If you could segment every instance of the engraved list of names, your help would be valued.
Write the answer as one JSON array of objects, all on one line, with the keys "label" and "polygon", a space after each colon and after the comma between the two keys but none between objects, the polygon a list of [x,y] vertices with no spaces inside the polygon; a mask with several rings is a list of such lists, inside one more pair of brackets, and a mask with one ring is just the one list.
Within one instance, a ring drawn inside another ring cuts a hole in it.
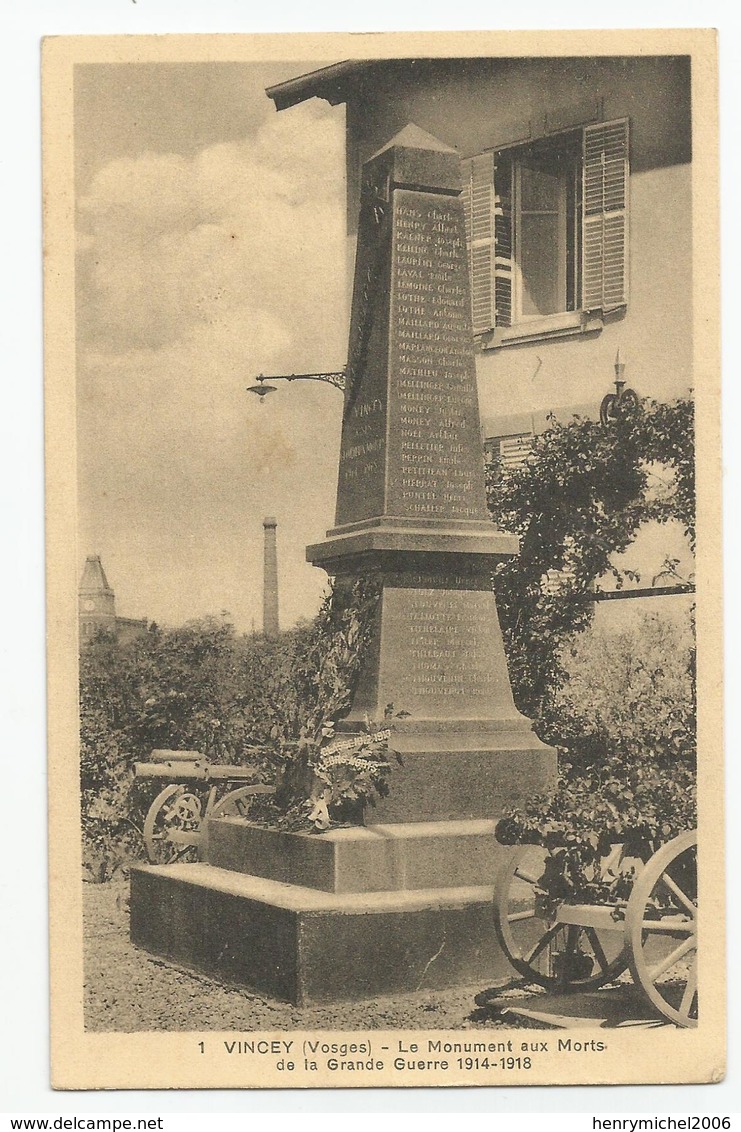
[{"label": "engraved list of names", "polygon": [[458,199],[399,189],[394,193],[390,355],[387,514],[420,519],[487,519],[483,482],[464,224],[461,204]]}]

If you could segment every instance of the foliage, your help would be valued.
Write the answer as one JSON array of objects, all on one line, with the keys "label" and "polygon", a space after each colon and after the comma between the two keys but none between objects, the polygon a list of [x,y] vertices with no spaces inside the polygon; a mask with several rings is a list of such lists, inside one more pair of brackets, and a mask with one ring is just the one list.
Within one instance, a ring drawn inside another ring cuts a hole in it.
[{"label": "foliage", "polygon": [[328,761],[321,753],[332,734],[333,722],[348,711],[377,603],[377,587],[360,581],[338,587],[325,600],[317,618],[275,638],[237,637],[225,617],[204,619],[170,631],[154,627],[140,637],[121,642],[103,632],[84,649],[80,662],[81,778],[84,863],[90,879],[104,880],[133,855],[152,794],[151,784],[133,779],[134,762],[148,760],[153,749],[197,750],[211,762],[253,766],[257,778],[277,784],[276,806],[264,812],[264,819],[282,827],[321,828],[328,820],[342,820],[384,792],[387,769],[385,743],[366,740],[350,755]]},{"label": "foliage", "polygon": [[[549,849],[541,887],[547,900],[613,901],[625,895],[627,865],[603,875],[604,862],[611,845],[622,842],[624,856],[645,859],[658,845],[696,822],[694,637],[664,622],[644,622],[623,634],[588,632],[595,611],[591,591],[595,580],[611,572],[619,589],[625,581],[611,560],[629,546],[643,523],[679,520],[695,550],[693,404],[688,398],[670,404],[643,401],[634,411],[619,413],[608,428],[578,417],[566,425],[555,422],[536,441],[523,468],[509,470],[496,463],[488,469],[489,506],[496,523],[521,537],[520,555],[497,568],[495,586],[515,698],[522,711],[534,718],[539,735],[559,749],[559,784],[554,794],[530,799],[523,807],[507,811],[496,832],[504,843],[537,843]],[[677,562],[666,561],[664,572],[676,576]]]},{"label": "foliage", "polygon": [[664,483],[665,492],[646,500],[646,518],[664,523],[676,518],[682,523],[693,553],[696,539],[695,516],[695,498],[694,403],[689,397],[672,403],[645,402],[642,411],[632,418],[632,425],[643,460],[647,465],[665,469],[670,473],[669,480]]},{"label": "foliage", "polygon": [[239,706],[240,659],[232,626],[223,619],[210,618],[169,631],[154,627],[149,632],[122,644],[103,632],[82,652],[80,667],[81,706],[100,706],[111,730],[124,736],[126,749],[137,759],[146,758],[153,748],[199,749],[213,761],[227,761],[240,752],[244,742]]},{"label": "foliage", "polygon": [[625,868],[604,873],[604,861],[615,844],[622,844],[624,858],[645,860],[664,842],[696,824],[694,677],[694,640],[689,626],[646,616],[630,629],[586,633],[569,651],[564,664],[568,680],[554,702],[545,727],[547,737],[560,743],[561,775],[555,794],[530,799],[524,807],[509,810],[497,827],[497,837],[504,843],[541,844],[550,851],[541,887],[552,900],[610,902],[627,896]]},{"label": "foliage", "polygon": [[117,737],[109,728],[103,710],[85,704],[82,709],[80,758],[83,865],[89,879],[98,883],[106,882],[134,853],[139,832],[128,817],[131,779],[129,763],[119,744]]},{"label": "foliage", "polygon": [[567,747],[569,759],[576,770],[616,760],[629,763],[641,761],[671,767],[676,761],[693,762],[695,750],[695,697],[694,674],[695,648],[691,615],[639,614],[623,628],[595,626],[572,642],[561,658],[567,681],[556,694],[542,724],[542,733],[548,741]]},{"label": "foliage", "polygon": [[612,572],[619,588],[625,580],[612,565],[612,558],[630,545],[644,522],[680,519],[694,547],[694,475],[693,402],[686,398],[667,405],[644,400],[635,412],[619,413],[608,429],[590,420],[575,418],[565,425],[553,420],[548,430],[534,439],[533,450],[522,468],[507,469],[496,460],[488,469],[489,507],[497,526],[520,536],[520,555],[498,565],[495,577],[498,609],[507,651],[514,696],[522,712],[538,720],[564,679],[561,657],[564,646],[591,622],[595,605],[590,592],[596,579]]}]

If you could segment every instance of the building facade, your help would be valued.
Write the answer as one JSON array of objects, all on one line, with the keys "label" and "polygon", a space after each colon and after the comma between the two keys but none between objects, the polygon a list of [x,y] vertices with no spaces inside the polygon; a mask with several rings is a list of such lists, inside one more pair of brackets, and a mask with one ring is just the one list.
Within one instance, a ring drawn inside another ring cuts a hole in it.
[{"label": "building facade", "polygon": [[[683,56],[628,57],[397,59],[339,63],[267,90],[279,111],[315,96],[346,107],[348,288],[356,239],[362,163],[409,122],[456,148],[462,160],[479,395],[485,447],[511,465],[525,458],[533,435],[547,427],[550,415],[566,422],[575,414],[597,418],[601,399],[612,390],[618,351],[627,384],[640,395],[666,401],[689,394],[692,386],[692,204],[690,59]],[[690,571],[689,551],[678,528],[642,531],[631,565],[639,561],[644,586],[670,556]]]},{"label": "building facade", "polygon": [[106,632],[124,641],[131,639],[147,630],[147,620],[117,617],[115,605],[115,594],[109,584],[99,555],[89,555],[86,560],[78,592],[79,638],[81,646],[92,639],[101,631]]}]

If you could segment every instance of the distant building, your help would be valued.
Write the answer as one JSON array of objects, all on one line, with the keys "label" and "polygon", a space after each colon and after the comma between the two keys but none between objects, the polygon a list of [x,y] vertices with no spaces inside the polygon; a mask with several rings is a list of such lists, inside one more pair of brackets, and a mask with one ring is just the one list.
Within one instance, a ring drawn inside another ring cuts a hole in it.
[{"label": "distant building", "polygon": [[147,630],[147,620],[117,617],[115,607],[115,594],[109,584],[99,555],[89,555],[86,560],[78,592],[79,628],[80,643],[90,640],[101,630],[107,632],[121,640],[127,640]]}]

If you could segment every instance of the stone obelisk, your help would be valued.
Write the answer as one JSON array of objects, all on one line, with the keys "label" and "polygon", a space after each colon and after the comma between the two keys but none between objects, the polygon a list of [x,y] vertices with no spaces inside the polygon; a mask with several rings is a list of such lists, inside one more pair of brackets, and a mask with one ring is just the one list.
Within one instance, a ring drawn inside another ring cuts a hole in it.
[{"label": "stone obelisk", "polygon": [[492,570],[498,559],[518,553],[517,538],[496,530],[487,513],[479,418],[460,169],[457,153],[415,126],[408,126],[364,166],[335,524],[323,543],[307,548],[307,559],[339,578],[375,577],[382,589],[376,631],[345,730],[359,729],[367,717],[378,722],[393,717],[392,745],[403,757],[404,767],[393,770],[389,797],[373,815],[373,821],[423,821],[497,816],[505,805],[545,788],[555,773],[555,753],[540,742],[513,702],[492,584]]},{"label": "stone obelisk", "polygon": [[274,637],[279,634],[279,612],[277,558],[277,520],[273,517],[265,517],[263,521],[264,537],[263,605],[263,632],[265,636]]}]

